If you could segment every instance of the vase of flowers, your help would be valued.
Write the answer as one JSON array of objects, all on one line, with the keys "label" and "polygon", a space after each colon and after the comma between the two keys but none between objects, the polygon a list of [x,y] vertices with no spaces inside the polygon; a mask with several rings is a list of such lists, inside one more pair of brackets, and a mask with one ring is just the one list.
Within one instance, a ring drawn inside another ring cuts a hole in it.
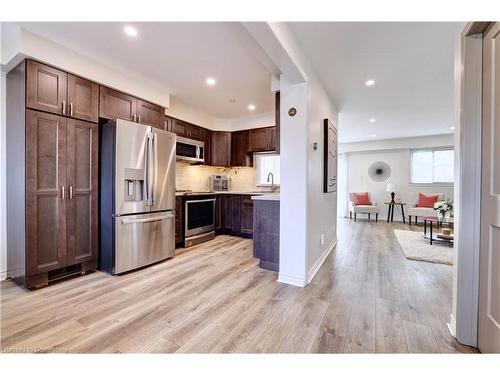
[{"label": "vase of flowers", "polygon": [[434,204],[434,210],[436,211],[438,219],[445,222],[449,220],[453,213],[454,206],[452,201],[448,199],[449,200],[439,201]]}]

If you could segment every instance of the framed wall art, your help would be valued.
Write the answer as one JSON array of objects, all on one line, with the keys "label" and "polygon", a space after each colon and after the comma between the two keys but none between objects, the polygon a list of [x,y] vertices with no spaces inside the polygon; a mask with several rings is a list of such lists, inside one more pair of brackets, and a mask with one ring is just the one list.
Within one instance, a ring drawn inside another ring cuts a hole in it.
[{"label": "framed wall art", "polygon": [[324,187],[323,191],[326,193],[337,192],[337,174],[338,152],[338,145],[337,130],[332,122],[328,119],[324,119]]}]

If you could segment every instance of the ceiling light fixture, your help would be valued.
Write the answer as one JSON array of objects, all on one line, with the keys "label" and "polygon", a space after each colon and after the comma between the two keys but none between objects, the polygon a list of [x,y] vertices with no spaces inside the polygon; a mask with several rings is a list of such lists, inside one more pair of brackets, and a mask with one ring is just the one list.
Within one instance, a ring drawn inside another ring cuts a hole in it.
[{"label": "ceiling light fixture", "polygon": [[256,109],[256,106],[254,104],[250,104],[249,106],[248,104],[248,109],[252,111]]},{"label": "ceiling light fixture", "polygon": [[210,86],[212,86],[216,84],[216,80],[213,78],[210,77],[206,79],[206,84]]},{"label": "ceiling light fixture", "polygon": [[373,86],[375,83],[376,82],[372,79],[368,80],[365,82],[366,87],[367,86]]},{"label": "ceiling light fixture", "polygon": [[371,137],[376,137],[376,135],[375,134],[371,134]]},{"label": "ceiling light fixture", "polygon": [[376,120],[375,118],[371,118],[370,117],[369,122],[373,123],[377,121]]},{"label": "ceiling light fixture", "polygon": [[451,126],[450,128],[451,130],[455,130],[457,128],[455,126]]},{"label": "ceiling light fixture", "polygon": [[129,36],[133,37],[137,36],[138,32],[137,31],[134,27],[130,26],[125,26],[124,28],[124,32]]}]

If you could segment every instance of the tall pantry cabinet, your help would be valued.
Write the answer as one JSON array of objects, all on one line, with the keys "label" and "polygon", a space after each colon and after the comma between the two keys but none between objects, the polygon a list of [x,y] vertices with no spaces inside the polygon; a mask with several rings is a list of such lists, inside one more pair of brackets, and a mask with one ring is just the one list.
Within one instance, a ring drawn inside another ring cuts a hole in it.
[{"label": "tall pantry cabinet", "polygon": [[99,86],[95,83],[31,60],[25,60],[7,74],[7,220],[8,274],[12,279],[28,288],[47,284],[51,280],[73,273],[80,273],[97,268],[98,248],[98,107]]}]

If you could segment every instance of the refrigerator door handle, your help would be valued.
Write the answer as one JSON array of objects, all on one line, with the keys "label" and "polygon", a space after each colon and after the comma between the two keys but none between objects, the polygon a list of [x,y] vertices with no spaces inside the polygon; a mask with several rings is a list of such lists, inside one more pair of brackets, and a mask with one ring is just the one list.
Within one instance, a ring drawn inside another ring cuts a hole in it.
[{"label": "refrigerator door handle", "polygon": [[165,220],[166,219],[173,218],[174,214],[171,212],[165,214],[160,216],[156,216],[148,218],[138,219],[123,219],[121,220],[122,224],[126,224],[143,223],[157,221]]},{"label": "refrigerator door handle", "polygon": [[144,154],[144,198],[146,202],[146,204],[149,204],[149,133],[146,137],[145,149]]},{"label": "refrigerator door handle", "polygon": [[152,195],[152,205],[156,204],[155,203],[155,190],[157,187],[158,164],[158,159],[157,138],[157,134],[152,132],[153,136],[152,140],[153,150],[153,180],[151,189]]}]

